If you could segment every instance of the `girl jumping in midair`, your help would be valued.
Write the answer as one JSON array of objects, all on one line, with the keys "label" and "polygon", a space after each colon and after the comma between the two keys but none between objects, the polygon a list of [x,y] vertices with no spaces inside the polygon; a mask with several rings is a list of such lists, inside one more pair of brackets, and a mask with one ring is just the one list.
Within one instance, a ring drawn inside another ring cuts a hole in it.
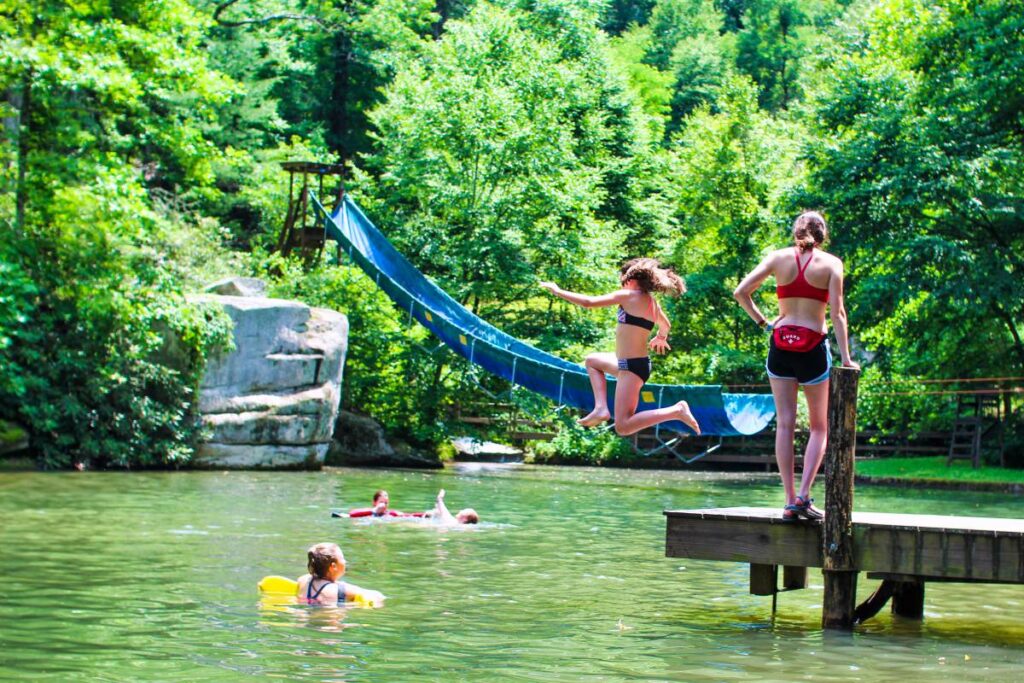
[{"label": "girl jumping in midair", "polygon": [[[679,296],[686,290],[682,279],[670,269],[662,268],[656,259],[638,258],[625,262],[620,271],[621,290],[599,296],[591,296],[565,291],[553,282],[541,282],[540,286],[558,297],[586,308],[618,306],[615,353],[593,353],[586,357],[585,365],[594,392],[595,406],[593,411],[578,421],[582,426],[594,426],[612,418],[607,406],[607,375],[616,376],[614,427],[619,435],[626,436],[663,422],[675,420],[681,421],[699,434],[699,426],[685,400],[666,408],[636,412],[641,389],[651,374],[651,363],[647,347],[662,355],[669,350],[668,337],[670,323],[653,295],[655,291]],[[650,333],[657,325],[658,331],[648,343]]]}]

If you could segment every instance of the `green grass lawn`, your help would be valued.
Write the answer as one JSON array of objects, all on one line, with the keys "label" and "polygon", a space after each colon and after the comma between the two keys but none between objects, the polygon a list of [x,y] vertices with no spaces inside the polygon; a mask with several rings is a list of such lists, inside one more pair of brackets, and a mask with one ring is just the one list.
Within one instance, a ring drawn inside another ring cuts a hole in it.
[{"label": "green grass lawn", "polygon": [[929,457],[888,458],[860,461],[856,462],[856,474],[871,477],[960,482],[1011,483],[1024,483],[1024,469],[1011,469],[985,465],[974,470],[969,461],[959,460],[947,467],[945,456]]}]

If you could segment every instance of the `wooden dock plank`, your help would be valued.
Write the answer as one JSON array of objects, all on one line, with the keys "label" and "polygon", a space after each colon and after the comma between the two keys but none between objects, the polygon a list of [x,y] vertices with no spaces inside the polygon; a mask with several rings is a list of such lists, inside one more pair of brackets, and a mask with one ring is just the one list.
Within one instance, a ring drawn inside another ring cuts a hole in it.
[{"label": "wooden dock plank", "polygon": [[[1024,583],[1024,520],[1014,519],[864,512],[853,514],[856,570],[941,579]],[[814,522],[788,522],[781,519],[781,510],[770,508],[736,507],[707,509],[667,511],[666,556],[675,557],[798,566],[822,567],[822,524]]]},{"label": "wooden dock plank", "polygon": [[782,522],[758,522],[754,524],[711,518],[705,518],[686,525],[684,531],[670,519],[666,550],[666,556],[767,564],[822,567],[820,525],[791,524]]},{"label": "wooden dock plank", "polygon": [[[914,530],[921,528],[1002,532],[1024,536],[1024,519],[975,517],[913,514],[865,512],[853,512],[853,520],[855,524],[888,528],[902,528]],[[781,517],[781,508],[741,507],[713,508],[664,511],[665,516],[671,518],[676,517],[736,520],[734,519],[766,520],[789,525],[792,522],[784,522]]]}]

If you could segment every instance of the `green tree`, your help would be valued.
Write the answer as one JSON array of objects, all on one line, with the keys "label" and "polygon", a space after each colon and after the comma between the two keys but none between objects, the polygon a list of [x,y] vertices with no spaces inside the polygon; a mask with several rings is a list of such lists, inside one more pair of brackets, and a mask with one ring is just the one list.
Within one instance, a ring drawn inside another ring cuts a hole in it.
[{"label": "green tree", "polygon": [[857,317],[873,326],[913,310],[898,334],[882,335],[878,345],[883,361],[892,352],[913,360],[905,370],[977,373],[981,369],[1024,368],[1023,320],[1024,282],[1020,279],[1024,235],[1020,215],[1024,195],[1020,111],[1024,88],[1017,76],[1023,64],[1020,2],[955,2],[937,3],[883,2],[869,14],[857,47],[840,56],[831,74],[832,86],[818,101],[820,142],[811,149],[813,196],[843,218],[835,242],[856,251]]},{"label": "green tree", "polygon": [[651,16],[650,29],[653,36],[653,44],[646,61],[660,70],[672,73],[675,81],[671,115],[667,129],[670,133],[679,130],[682,120],[703,103],[716,103],[719,89],[731,70],[734,50],[732,36],[721,34],[723,19],[710,0],[659,0]]},{"label": "green tree", "polygon": [[[224,320],[186,302],[170,243],[174,228],[151,193],[172,193],[179,185],[209,183],[216,149],[202,134],[202,123],[234,88],[230,80],[208,68],[202,45],[204,20],[186,2],[170,0],[153,3],[20,3],[0,16],[0,37],[4,45],[0,67],[0,90],[5,94],[4,189],[0,218],[6,230],[1,260],[10,277],[0,282],[0,300],[21,299],[14,318],[3,321],[5,368],[13,374],[0,385],[0,413],[27,426],[44,463],[63,466],[73,460],[122,465],[183,462],[188,457],[197,426],[192,411],[193,392],[207,351],[228,338]],[[178,337],[183,350],[176,363],[159,361],[165,333]]]},{"label": "green tree", "polygon": [[[674,324],[672,338],[674,350],[667,365],[678,381],[698,383],[763,381],[764,337],[732,300],[731,291],[769,249],[781,247],[788,221],[784,213],[784,198],[801,179],[797,162],[801,128],[762,113],[757,106],[755,85],[743,76],[731,76],[724,85],[714,113],[706,104],[685,120],[685,127],[673,140],[672,180],[678,189],[676,210],[679,228],[668,248],[669,257],[686,279],[689,290],[680,300],[671,300],[668,309]],[[766,294],[766,309],[774,305],[771,294]]]},{"label": "green tree", "polygon": [[[608,220],[629,214],[607,188],[624,180],[642,143],[637,132],[638,113],[624,82],[610,72],[603,42],[588,22],[573,23],[570,16],[550,12],[549,21],[483,3],[462,22],[449,22],[447,36],[397,78],[387,92],[387,100],[370,115],[379,137],[376,153],[367,157],[359,180],[375,215],[387,217],[389,232],[401,249],[457,297],[475,309],[497,314],[532,294],[538,275],[577,285],[594,285],[593,272],[606,270],[617,241],[601,229]],[[620,226],[626,230],[658,230],[635,224]],[[524,317],[517,311],[507,319],[512,326]]]},{"label": "green tree", "polygon": [[[1024,369],[1024,281],[1021,277],[1024,250],[1022,145],[1021,120],[1024,17],[1021,2],[980,1],[927,3],[900,0],[878,3],[858,18],[859,33],[835,57],[815,107],[821,123],[810,151],[811,179],[808,201],[826,206],[837,218],[834,243],[849,255],[853,329],[872,353],[879,377],[959,377],[1020,375]],[[904,418],[904,425],[926,425],[939,414],[913,401],[876,401],[872,415],[881,422]]]},{"label": "green tree", "polygon": [[619,35],[632,26],[643,26],[647,24],[656,0],[609,0],[602,14],[601,28],[611,35]]},{"label": "green tree", "polygon": [[283,114],[286,120],[305,123],[304,136],[311,136],[314,130],[321,130],[324,142],[340,160],[349,161],[370,150],[370,128],[366,115],[381,99],[381,90],[392,78],[396,70],[422,48],[424,40],[440,30],[434,0],[338,0],[323,5],[315,4],[325,23],[319,29],[310,31],[308,37],[294,44],[293,53],[313,67],[302,76],[283,84],[277,91],[285,104]]},{"label": "green tree", "polygon": [[759,99],[762,107],[774,111],[787,109],[803,95],[804,77],[821,49],[820,44],[825,35],[825,29],[834,22],[843,6],[842,0],[751,0],[744,8],[742,28],[738,30],[736,64],[739,70],[749,75],[760,86]]}]

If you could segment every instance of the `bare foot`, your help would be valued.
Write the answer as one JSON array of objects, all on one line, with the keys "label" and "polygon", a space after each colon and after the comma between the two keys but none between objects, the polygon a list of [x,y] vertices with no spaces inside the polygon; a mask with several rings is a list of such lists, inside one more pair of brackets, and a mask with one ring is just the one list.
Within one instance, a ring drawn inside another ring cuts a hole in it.
[{"label": "bare foot", "polygon": [[610,413],[606,410],[600,410],[596,408],[591,413],[577,420],[577,423],[585,427],[592,427],[602,423],[610,419]]},{"label": "bare foot", "polygon": [[679,413],[679,419],[693,430],[698,435],[700,435],[701,431],[698,423],[691,412],[686,401],[681,401],[676,404],[676,408]]}]

